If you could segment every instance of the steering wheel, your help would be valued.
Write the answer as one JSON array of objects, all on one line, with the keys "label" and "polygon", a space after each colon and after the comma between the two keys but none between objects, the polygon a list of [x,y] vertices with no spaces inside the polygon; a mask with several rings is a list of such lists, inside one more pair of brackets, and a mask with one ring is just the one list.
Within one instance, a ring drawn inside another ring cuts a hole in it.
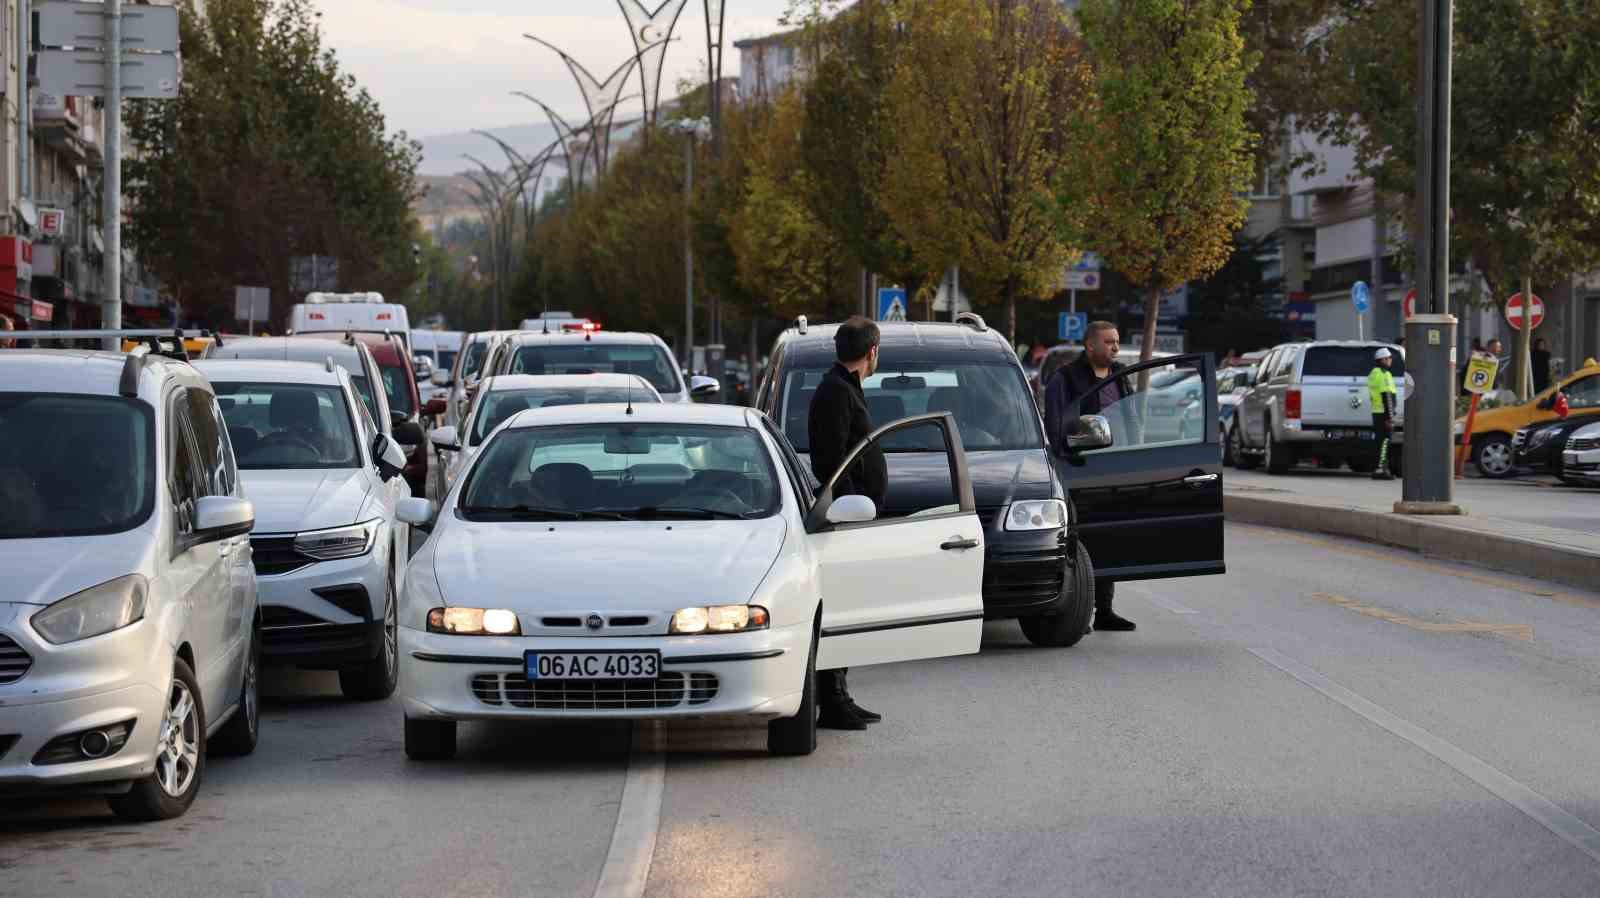
[{"label": "steering wheel", "polygon": [[298,446],[320,458],[321,450],[307,438],[299,434],[289,431],[277,431],[261,440],[253,451],[259,451],[263,448],[284,445]]}]

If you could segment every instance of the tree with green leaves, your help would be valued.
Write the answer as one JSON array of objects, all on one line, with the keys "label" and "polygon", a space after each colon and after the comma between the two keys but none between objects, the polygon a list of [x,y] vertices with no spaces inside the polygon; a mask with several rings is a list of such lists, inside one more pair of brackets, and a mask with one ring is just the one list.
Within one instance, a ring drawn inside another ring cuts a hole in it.
[{"label": "tree with green leaves", "polygon": [[1247,189],[1254,169],[1254,137],[1246,120],[1251,98],[1245,79],[1253,63],[1238,28],[1244,0],[1085,0],[1077,10],[1094,75],[1097,102],[1078,122],[1087,150],[1080,168],[1065,173],[1058,184],[1067,215],[1088,206],[1092,241],[1111,267],[1145,289],[1142,358],[1149,359],[1154,347],[1159,301],[1165,292],[1218,270],[1230,256],[1233,235],[1245,218],[1246,203],[1239,195]]},{"label": "tree with green leaves", "polygon": [[275,320],[282,320],[291,301],[291,258],[314,254],[339,258],[341,288],[404,295],[420,276],[410,251],[418,232],[411,205],[417,194],[415,175],[421,149],[402,134],[390,135],[377,102],[339,67],[333,51],[325,46],[311,0],[234,0],[209,4],[202,16],[189,1],[179,7],[185,73],[175,101],[129,101],[127,123],[132,151],[126,163],[130,240],[191,316],[222,326],[232,322],[233,286],[243,283],[271,288]]},{"label": "tree with green leaves", "polygon": [[[1468,258],[1487,283],[1493,303],[1540,280],[1547,283],[1600,267],[1600,145],[1593,136],[1600,131],[1600,67],[1593,50],[1600,42],[1600,19],[1591,5],[1560,0],[1456,0],[1455,9],[1450,202],[1452,256]],[[1357,166],[1386,194],[1405,197],[1407,210],[1414,210],[1416,167],[1417,13],[1411,0],[1375,0],[1352,7],[1320,45],[1329,79],[1306,126],[1327,140],[1355,148]],[[1527,358],[1527,344],[1518,344],[1518,361]]]},{"label": "tree with green leaves", "polygon": [[1077,248],[1076,207],[1056,216],[1054,184],[1081,152],[1069,123],[1083,116],[1088,98],[1088,74],[1062,6],[1053,0],[925,0],[895,7],[904,33],[897,47],[886,103],[897,136],[884,173],[881,203],[915,260],[929,273],[960,264],[963,280],[998,295],[1005,308],[1007,334],[1015,338],[1018,296],[1052,296]]}]

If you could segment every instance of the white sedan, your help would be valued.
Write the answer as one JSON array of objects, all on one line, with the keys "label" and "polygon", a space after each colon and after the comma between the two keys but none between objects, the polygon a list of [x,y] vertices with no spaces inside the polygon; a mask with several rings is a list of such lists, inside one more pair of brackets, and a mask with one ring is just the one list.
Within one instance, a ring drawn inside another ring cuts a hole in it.
[{"label": "white sedan", "polygon": [[949,414],[924,415],[885,426],[869,442],[909,428],[930,428],[942,436],[954,502],[910,517],[877,520],[872,501],[856,495],[834,499],[832,482],[817,493],[794,451],[771,421],[756,410],[718,405],[583,405],[520,413],[489,437],[436,513],[427,499],[402,499],[401,518],[434,531],[410,564],[399,622],[406,754],[415,759],[452,757],[458,720],[735,717],[768,722],[768,747],[775,754],[809,754],[816,745],[814,671],[977,652],[981,634],[983,537],[958,433]]}]

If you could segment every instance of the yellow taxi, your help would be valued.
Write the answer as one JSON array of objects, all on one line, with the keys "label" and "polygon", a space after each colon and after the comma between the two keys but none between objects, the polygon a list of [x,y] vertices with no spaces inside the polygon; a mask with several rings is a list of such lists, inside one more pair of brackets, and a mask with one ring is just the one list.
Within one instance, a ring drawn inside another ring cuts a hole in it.
[{"label": "yellow taxi", "polygon": [[[198,337],[184,337],[183,342],[185,350],[191,359],[201,359],[209,357],[215,346],[215,339],[211,337]],[[124,339],[122,345],[122,352],[130,352],[139,345],[144,345],[145,341],[134,339]],[[161,338],[169,342],[171,337]]]},{"label": "yellow taxi", "polygon": [[[1553,398],[1559,391],[1566,394],[1570,411],[1575,412],[1579,409],[1600,409],[1600,363],[1591,357],[1578,369],[1558,380],[1528,403],[1478,411],[1473,422],[1471,458],[1479,473],[1485,477],[1498,478],[1509,476],[1513,472],[1514,460],[1512,438],[1516,431],[1529,424],[1557,419]],[[1465,428],[1465,417],[1456,421],[1455,433],[1458,441]]]}]

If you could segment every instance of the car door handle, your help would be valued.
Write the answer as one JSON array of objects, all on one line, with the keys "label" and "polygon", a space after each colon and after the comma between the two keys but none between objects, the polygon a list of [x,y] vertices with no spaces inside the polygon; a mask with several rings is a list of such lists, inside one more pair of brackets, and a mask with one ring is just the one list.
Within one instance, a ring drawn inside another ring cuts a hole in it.
[{"label": "car door handle", "polygon": [[945,551],[970,549],[979,547],[979,542],[975,539],[955,537],[941,544],[940,548]]},{"label": "car door handle", "polygon": [[1196,474],[1185,477],[1183,481],[1186,485],[1193,487],[1198,488],[1216,481],[1220,478],[1220,474],[1210,473],[1208,474]]}]

